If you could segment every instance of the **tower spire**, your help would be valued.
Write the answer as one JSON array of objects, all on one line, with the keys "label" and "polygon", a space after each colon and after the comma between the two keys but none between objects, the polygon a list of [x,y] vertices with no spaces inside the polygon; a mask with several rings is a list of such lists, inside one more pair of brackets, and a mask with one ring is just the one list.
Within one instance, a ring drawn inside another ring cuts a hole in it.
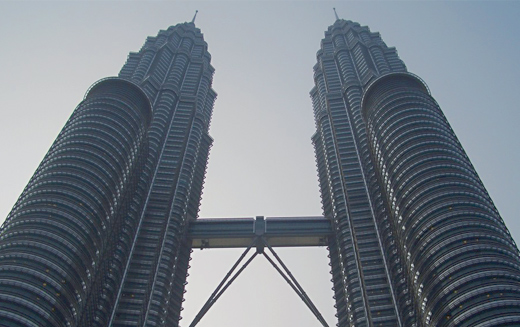
[{"label": "tower spire", "polygon": [[338,13],[337,15],[336,8],[333,8],[336,20],[339,20]]},{"label": "tower spire", "polygon": [[198,12],[198,10],[196,10],[192,20],[191,23],[194,23]]}]

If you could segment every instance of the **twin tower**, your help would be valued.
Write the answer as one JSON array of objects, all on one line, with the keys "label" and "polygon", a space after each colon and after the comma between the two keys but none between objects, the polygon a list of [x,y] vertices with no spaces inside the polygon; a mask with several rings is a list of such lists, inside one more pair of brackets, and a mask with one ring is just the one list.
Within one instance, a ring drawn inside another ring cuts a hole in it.
[{"label": "twin tower", "polygon": [[[102,79],[93,85],[73,113],[37,169],[0,230],[0,325],[32,327],[93,326],[178,326],[192,246],[210,246],[219,242],[196,234],[210,235],[215,223],[226,229],[230,221],[202,224],[197,218],[208,155],[213,140],[208,133],[216,93],[211,87],[214,70],[201,32],[192,22],[179,24],[148,38],[139,52],[130,54],[118,77]],[[316,127],[313,137],[325,218],[310,222],[303,219],[272,221],[256,218],[242,235],[233,234],[233,227],[219,237],[223,245],[250,238],[258,253],[281,242],[296,239],[310,230],[305,225],[315,223],[324,228],[315,244],[328,246],[339,327],[520,326],[520,252],[444,115],[422,80],[408,71],[394,49],[386,46],[379,34],[350,21],[339,19],[325,32],[314,69],[315,86],[311,91]],[[292,235],[268,233],[293,224]]]}]

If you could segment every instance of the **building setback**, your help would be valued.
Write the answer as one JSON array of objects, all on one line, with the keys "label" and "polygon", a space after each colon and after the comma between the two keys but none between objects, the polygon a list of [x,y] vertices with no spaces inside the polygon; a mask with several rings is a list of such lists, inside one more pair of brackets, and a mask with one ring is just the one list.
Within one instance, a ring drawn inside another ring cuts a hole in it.
[{"label": "building setback", "polygon": [[311,92],[317,131],[312,139],[315,147],[324,214],[332,220],[335,237],[328,240],[337,312],[340,326],[510,326],[520,324],[520,265],[518,249],[468,158],[442,112],[422,80],[408,71],[394,49],[387,47],[379,35],[354,22],[338,19],[325,33],[314,69],[315,86]]},{"label": "building setback", "polygon": [[139,52],[130,54],[118,77],[104,79],[93,85],[66,124],[13,208],[0,232],[0,321],[2,326],[172,326],[178,324],[191,249],[184,236],[186,222],[197,217],[209,149],[212,143],[208,130],[216,94],[211,88],[213,69],[202,34],[192,22],[173,26],[153,37],[149,37]]}]

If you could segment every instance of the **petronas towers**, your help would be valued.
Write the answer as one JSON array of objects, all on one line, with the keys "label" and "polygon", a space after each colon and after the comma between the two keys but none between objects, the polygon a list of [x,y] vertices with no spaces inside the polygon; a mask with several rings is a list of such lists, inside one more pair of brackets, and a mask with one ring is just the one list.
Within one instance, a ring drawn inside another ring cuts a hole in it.
[{"label": "petronas towers", "polygon": [[[93,85],[75,110],[15,204],[0,231],[0,326],[178,326],[192,245],[189,226],[197,219],[211,139],[208,133],[216,93],[211,87],[214,70],[201,32],[192,22],[179,24],[148,38],[139,52],[130,54],[118,77],[104,78]],[[475,170],[425,83],[407,70],[394,48],[386,47],[379,34],[350,21],[339,19],[325,32],[314,68],[315,87],[310,91],[317,131],[313,136],[324,215],[330,226],[327,238],[338,326],[407,326],[520,326],[520,254]]]}]

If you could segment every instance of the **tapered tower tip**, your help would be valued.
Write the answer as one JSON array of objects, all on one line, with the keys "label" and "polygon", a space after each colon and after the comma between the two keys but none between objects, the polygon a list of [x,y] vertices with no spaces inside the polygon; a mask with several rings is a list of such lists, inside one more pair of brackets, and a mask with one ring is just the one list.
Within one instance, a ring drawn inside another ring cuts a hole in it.
[{"label": "tapered tower tip", "polygon": [[197,17],[198,10],[196,10],[192,20],[191,23],[195,23],[196,15]]},{"label": "tapered tower tip", "polygon": [[338,13],[337,15],[336,8],[333,8],[336,20],[339,20]]}]

